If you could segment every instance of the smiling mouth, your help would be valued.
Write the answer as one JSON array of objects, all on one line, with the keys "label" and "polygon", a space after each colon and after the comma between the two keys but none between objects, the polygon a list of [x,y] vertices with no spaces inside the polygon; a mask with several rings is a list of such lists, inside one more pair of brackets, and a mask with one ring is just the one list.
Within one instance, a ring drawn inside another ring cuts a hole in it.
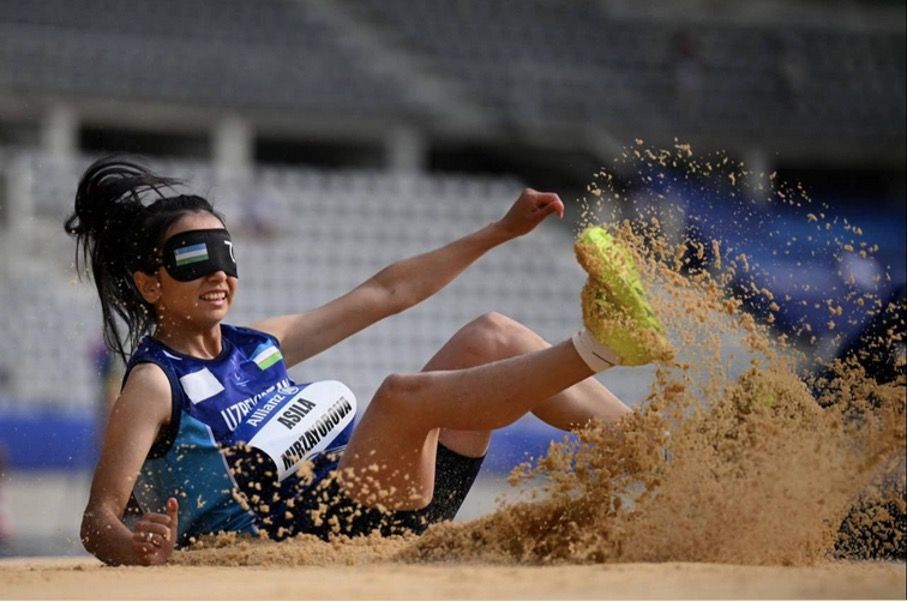
[{"label": "smiling mouth", "polygon": [[212,292],[201,295],[200,298],[205,301],[222,301],[226,300],[227,296],[226,292],[220,291],[218,292]]}]

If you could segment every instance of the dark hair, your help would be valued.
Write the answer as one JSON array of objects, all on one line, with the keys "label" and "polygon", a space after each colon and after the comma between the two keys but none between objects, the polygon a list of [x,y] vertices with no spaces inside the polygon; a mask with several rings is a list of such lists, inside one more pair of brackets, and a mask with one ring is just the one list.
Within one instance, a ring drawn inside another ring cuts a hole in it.
[{"label": "dark hair", "polygon": [[[75,211],[65,222],[65,231],[76,238],[76,266],[81,278],[85,264],[89,264],[101,303],[105,342],[108,348],[126,359],[126,343],[132,350],[144,334],[150,333],[155,323],[154,307],[144,300],[135,287],[132,274],[138,270],[152,275],[161,265],[161,251],[167,229],[185,214],[205,210],[224,221],[207,200],[195,195],[166,196],[163,191],[183,183],[179,180],[156,175],[141,165],[114,156],[99,159],[87,168],[79,182],[75,198]],[[147,205],[143,201],[143,194],[153,192],[159,198]],[[117,322],[117,316],[125,322],[128,331],[124,337]]]}]

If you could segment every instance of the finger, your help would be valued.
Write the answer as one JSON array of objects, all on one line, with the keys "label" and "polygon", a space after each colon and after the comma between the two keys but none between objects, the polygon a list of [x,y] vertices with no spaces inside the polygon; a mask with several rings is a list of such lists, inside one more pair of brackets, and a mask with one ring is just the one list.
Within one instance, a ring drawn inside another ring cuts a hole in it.
[{"label": "finger", "polygon": [[176,498],[172,497],[167,500],[167,508],[166,506],[167,513],[170,517],[173,525],[177,524],[179,508],[179,504]]},{"label": "finger", "polygon": [[559,198],[557,194],[551,193],[535,193],[535,203],[537,207],[541,208],[555,201]]},{"label": "finger", "polygon": [[145,565],[150,564],[151,560],[152,548],[149,544],[145,543],[138,543],[134,542],[133,547],[137,554],[140,558],[140,564]]},{"label": "finger", "polygon": [[172,531],[166,527],[160,525],[156,525],[151,528],[137,529],[133,535],[133,540],[139,542],[156,543],[157,546],[162,542],[170,539]]},{"label": "finger", "polygon": [[144,519],[139,521],[134,527],[134,530],[149,530],[147,529],[155,530],[171,526],[171,519],[168,517],[164,517],[153,520],[148,520]]},{"label": "finger", "polygon": [[563,216],[564,209],[564,205],[560,198],[557,194],[545,194],[546,198],[537,202],[537,208],[543,211],[544,215],[548,215],[554,212],[559,214],[559,216]]},{"label": "finger", "polygon": [[163,536],[167,536],[170,531],[169,525],[166,525],[158,523],[148,523],[141,526],[137,525],[137,531],[144,533],[150,533],[159,535]]},{"label": "finger", "polygon": [[164,545],[165,539],[159,535],[155,535],[151,533],[148,533],[143,536],[140,534],[133,535],[132,546],[144,553],[150,553]]},{"label": "finger", "polygon": [[539,207],[544,207],[552,202],[553,194],[546,192],[534,192],[532,196],[533,198],[533,204]]},{"label": "finger", "polygon": [[155,536],[152,534],[144,532],[135,532],[132,539],[133,546],[146,552],[151,549],[151,543]]},{"label": "finger", "polygon": [[563,219],[564,215],[565,208],[564,204],[560,199],[556,197],[555,201],[550,205],[549,210],[549,214],[554,213],[558,215],[559,219]]},{"label": "finger", "polygon": [[138,532],[133,535],[133,542],[141,546],[146,546],[150,545],[156,547],[160,547],[167,538],[163,535],[151,532]]},{"label": "finger", "polygon": [[173,521],[169,514],[150,513],[143,516],[142,521],[138,524],[141,524],[146,522],[152,524],[161,524],[168,525]]}]

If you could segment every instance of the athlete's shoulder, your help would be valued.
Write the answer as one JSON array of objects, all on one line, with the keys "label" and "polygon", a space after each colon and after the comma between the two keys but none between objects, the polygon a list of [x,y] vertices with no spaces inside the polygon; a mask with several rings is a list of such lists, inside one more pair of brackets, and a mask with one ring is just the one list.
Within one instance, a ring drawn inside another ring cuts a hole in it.
[{"label": "athlete's shoulder", "polygon": [[240,342],[240,343],[253,342],[259,343],[266,342],[270,342],[280,347],[278,339],[271,334],[254,328],[249,327],[239,326],[221,323],[222,335],[228,338],[235,343]]},{"label": "athlete's shoulder", "polygon": [[172,397],[172,388],[169,378],[160,365],[148,362],[138,364],[132,368],[126,378],[123,388],[115,406],[120,411],[134,412],[139,411],[144,414],[150,414],[164,422],[169,421]]},{"label": "athlete's shoulder", "polygon": [[148,362],[144,362],[134,366],[130,371],[125,383],[125,387],[134,387],[139,386],[169,392],[169,382],[167,376],[162,367],[154,363]]}]

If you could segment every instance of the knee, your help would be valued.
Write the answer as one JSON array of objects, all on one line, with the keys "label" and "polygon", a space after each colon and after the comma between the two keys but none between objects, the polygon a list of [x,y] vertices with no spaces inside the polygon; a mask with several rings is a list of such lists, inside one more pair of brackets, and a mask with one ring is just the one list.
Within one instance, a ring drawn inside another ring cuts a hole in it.
[{"label": "knee", "polygon": [[386,412],[410,412],[421,395],[423,387],[422,374],[402,373],[392,373],[385,378],[376,392],[371,403],[376,404]]},{"label": "knee", "polygon": [[482,362],[486,362],[509,357],[532,350],[539,347],[541,343],[541,339],[520,323],[498,312],[489,312],[477,318],[465,326],[462,332],[466,340],[465,344],[468,352]]}]

